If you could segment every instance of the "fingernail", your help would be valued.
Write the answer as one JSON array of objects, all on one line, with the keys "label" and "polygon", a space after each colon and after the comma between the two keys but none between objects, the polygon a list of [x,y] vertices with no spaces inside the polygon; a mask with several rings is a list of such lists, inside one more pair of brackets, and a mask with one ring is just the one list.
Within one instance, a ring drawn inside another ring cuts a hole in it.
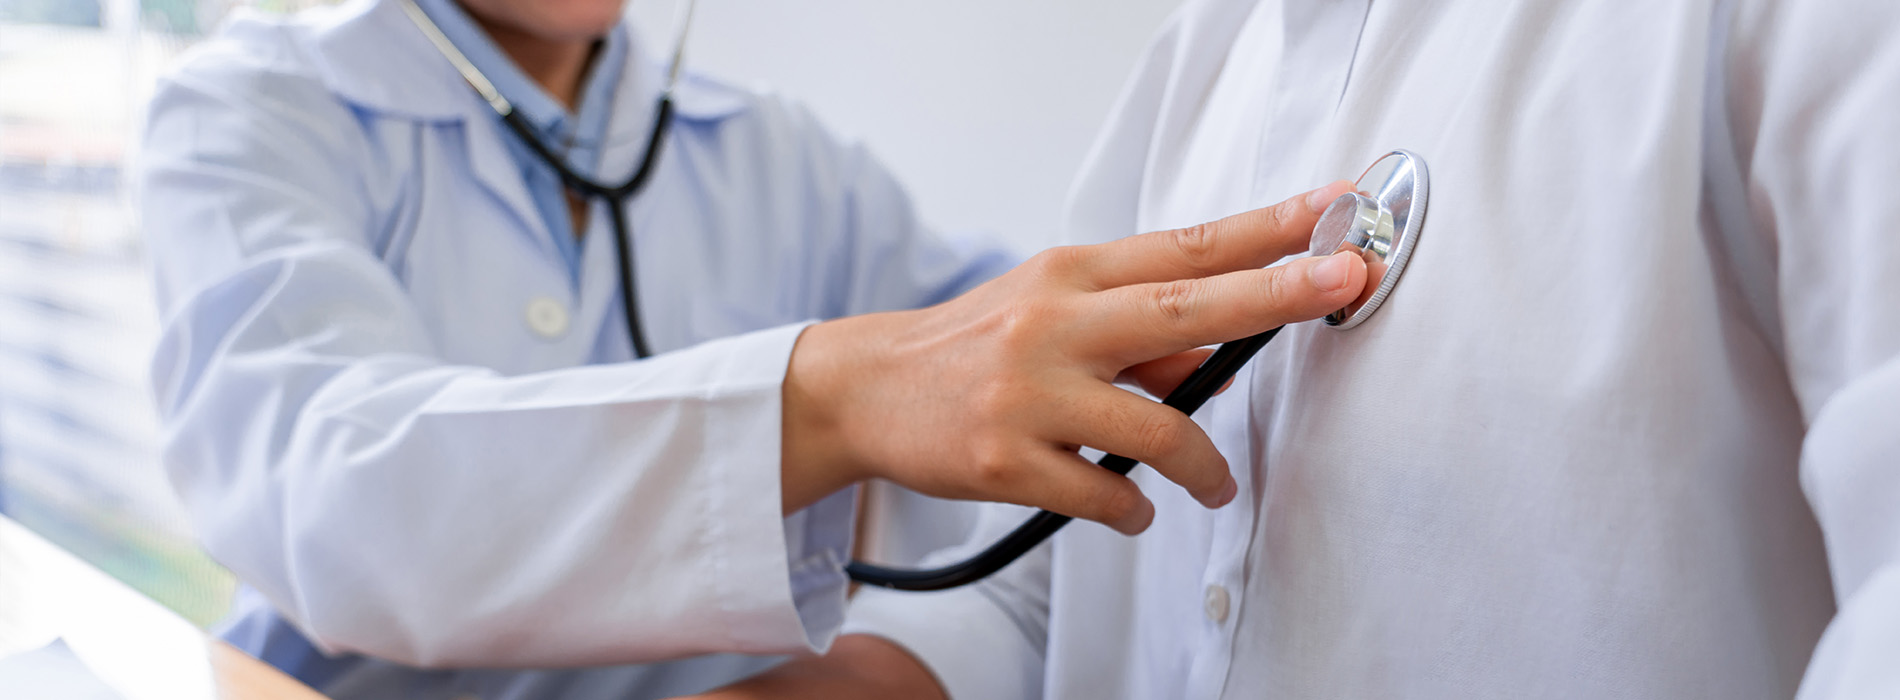
[{"label": "fingernail", "polygon": [[1114,529],[1122,534],[1131,536],[1141,533],[1152,523],[1155,513],[1153,503],[1144,498],[1137,508],[1113,525]]},{"label": "fingernail", "polygon": [[1316,213],[1323,212],[1338,195],[1333,193],[1334,183],[1329,184],[1311,191],[1306,195],[1305,202],[1309,210]]},{"label": "fingernail", "polygon": [[1225,506],[1232,502],[1237,495],[1238,489],[1237,482],[1230,475],[1220,495],[1215,498],[1211,508],[1220,508]]},{"label": "fingernail", "polygon": [[1322,292],[1336,291],[1346,286],[1350,270],[1351,254],[1342,252],[1331,255],[1309,267],[1309,277],[1313,285]]}]

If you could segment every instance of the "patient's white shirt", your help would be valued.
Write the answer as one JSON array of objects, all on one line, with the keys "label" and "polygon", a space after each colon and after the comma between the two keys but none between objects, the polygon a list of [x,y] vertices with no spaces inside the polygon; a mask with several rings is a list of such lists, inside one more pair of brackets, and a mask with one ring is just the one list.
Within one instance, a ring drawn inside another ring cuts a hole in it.
[{"label": "patient's white shirt", "polygon": [[[938,594],[868,592],[857,599],[848,628],[895,639],[925,661],[957,698],[1790,698],[1841,598],[1884,589],[1856,630],[1900,625],[1895,568],[1900,552],[1900,336],[1900,7],[1892,2],[1234,2],[1191,2],[1169,25],[1138,70],[1076,186],[1068,230],[1081,243],[1212,220],[1357,174],[1392,147],[1416,151],[1430,164],[1431,198],[1424,231],[1402,284],[1369,323],[1345,332],[1306,323],[1287,329],[1199,419],[1234,466],[1243,496],[1210,512],[1146,468],[1136,474],[1159,511],[1153,529],[1134,539],[1082,522],[984,585]],[[1899,634],[1842,634],[1812,694],[1875,694],[1880,658],[1900,659]],[[1804,440],[1837,395],[1863,397],[1803,460]],[[995,510],[990,537],[1019,515]],[[1869,382],[1889,362],[1885,390]]]}]

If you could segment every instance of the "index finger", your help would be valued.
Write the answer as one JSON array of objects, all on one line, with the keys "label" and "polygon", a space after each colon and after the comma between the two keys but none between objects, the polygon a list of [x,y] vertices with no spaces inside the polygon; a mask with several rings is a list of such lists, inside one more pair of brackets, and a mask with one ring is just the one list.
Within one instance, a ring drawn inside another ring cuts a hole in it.
[{"label": "index finger", "polygon": [[1206,277],[1246,269],[1263,267],[1291,254],[1307,250],[1314,225],[1329,203],[1341,195],[1354,190],[1350,182],[1338,181],[1276,204],[1197,226],[1147,233],[1089,247],[1080,271],[1086,282],[1098,290],[1137,284]]},{"label": "index finger", "polygon": [[1124,367],[1205,345],[1246,337],[1286,324],[1319,318],[1346,305],[1357,297],[1368,279],[1365,260],[1348,251],[1327,256],[1303,258],[1280,266],[1239,271],[1207,278],[1127,286],[1096,294],[1090,328],[1097,329],[1091,344],[1111,366]]}]

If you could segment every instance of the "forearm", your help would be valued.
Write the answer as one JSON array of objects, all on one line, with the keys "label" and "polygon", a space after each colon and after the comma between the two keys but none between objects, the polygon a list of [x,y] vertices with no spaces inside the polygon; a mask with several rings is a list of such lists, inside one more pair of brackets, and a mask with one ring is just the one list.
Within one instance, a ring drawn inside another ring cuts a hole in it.
[{"label": "forearm", "polygon": [[1197,227],[1136,236],[1113,244],[1053,249],[956,299],[922,309],[849,317],[808,327],[792,351],[783,379],[780,455],[784,513],[794,512],[853,482],[877,476],[929,495],[959,499],[1008,501],[1106,524],[1126,534],[1140,533],[1154,517],[1153,504],[1127,479],[1089,464],[1076,454],[1077,445],[1100,449],[1145,463],[1214,509],[1238,493],[1227,464],[1202,429],[1183,413],[1113,386],[1117,377],[1130,377],[1152,392],[1163,395],[1192,370],[1195,349],[1327,314],[1358,297],[1368,273],[1356,255],[1317,257],[1263,269],[1263,265],[1305,248],[1320,208],[1347,187],[1337,182],[1287,202]]},{"label": "forearm", "polygon": [[[187,303],[163,336],[153,372],[166,427],[165,463],[207,549],[272,601],[327,650],[364,652],[413,664],[621,663],[710,651],[786,652],[812,645],[787,592],[786,531],[772,505],[781,499],[773,470],[777,442],[757,439],[778,427],[778,380],[796,328],[727,339],[645,363],[592,366],[514,377],[435,360],[394,289],[359,282],[374,262],[312,254],[253,284],[219,285]],[[326,325],[312,327],[312,299],[327,302]],[[685,630],[667,635],[635,635],[641,629]]]},{"label": "forearm", "polygon": [[827,655],[797,659],[747,681],[695,697],[699,700],[834,700],[906,698],[921,700],[948,700],[940,684],[920,662],[894,643],[870,635],[846,635],[838,639]]}]

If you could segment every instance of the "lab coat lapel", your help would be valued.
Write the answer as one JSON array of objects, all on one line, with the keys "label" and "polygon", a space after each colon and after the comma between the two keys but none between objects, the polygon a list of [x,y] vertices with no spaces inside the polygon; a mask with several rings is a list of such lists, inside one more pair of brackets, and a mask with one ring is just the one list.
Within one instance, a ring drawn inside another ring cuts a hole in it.
[{"label": "lab coat lapel", "polygon": [[[333,10],[317,38],[329,47],[321,69],[330,88],[351,103],[366,110],[428,122],[461,122],[471,175],[512,214],[516,229],[534,237],[538,248],[555,261],[561,256],[504,141],[509,137],[499,119],[409,19],[395,0],[361,0]],[[412,70],[389,70],[390,65],[412,65]]]},{"label": "lab coat lapel", "polygon": [[501,201],[512,214],[521,230],[528,232],[535,238],[537,246],[552,260],[561,260],[561,254],[552,237],[556,232],[551,232],[534,203],[519,165],[508,150],[505,139],[516,138],[508,133],[485,103],[475,98],[471,89],[469,103],[479,106],[479,110],[470,109],[463,122],[471,172],[484,189]]}]

